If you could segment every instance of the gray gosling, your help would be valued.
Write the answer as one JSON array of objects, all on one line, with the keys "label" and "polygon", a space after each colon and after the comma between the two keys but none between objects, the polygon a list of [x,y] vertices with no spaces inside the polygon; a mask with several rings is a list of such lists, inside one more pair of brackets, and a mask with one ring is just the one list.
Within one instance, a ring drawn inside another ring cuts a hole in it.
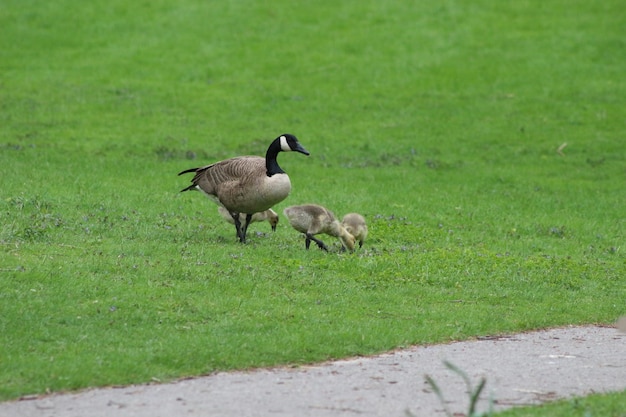
[{"label": "gray gosling", "polygon": [[[277,163],[277,156],[279,152],[295,151],[309,156],[309,152],[301,145],[296,137],[290,134],[283,134],[275,139],[268,147],[265,158],[257,156],[241,156],[228,159],[203,167],[187,169],[178,174],[194,173],[192,184],[180,191],[198,190],[202,192],[213,201],[227,210],[233,219],[239,241],[245,244],[247,229],[253,215],[269,209],[286,198],[290,194],[291,186],[289,177]],[[245,214],[245,221],[241,223],[240,214]]]},{"label": "gray gosling", "polygon": [[322,233],[339,238],[343,246],[348,248],[350,251],[354,251],[355,241],[354,236],[347,232],[343,225],[339,222],[331,211],[321,206],[313,204],[307,204],[305,205],[291,206],[284,209],[283,213],[287,218],[292,227],[306,236],[305,245],[308,251],[311,241],[314,241],[320,249],[328,251],[328,247],[320,240],[313,235],[322,234]]},{"label": "gray gosling", "polygon": [[[267,221],[271,226],[272,231],[275,232],[279,221],[279,217],[275,211],[271,209],[269,209],[263,212],[256,213],[255,212],[251,218],[250,223]],[[235,224],[234,220],[230,213],[222,206],[218,206],[218,211],[219,213],[225,221],[231,224]],[[246,221],[246,215],[242,213],[239,214],[239,219],[242,224]]]},{"label": "gray gosling", "polygon": [[365,220],[363,216],[357,213],[349,213],[344,216],[342,220],[342,224],[349,233],[354,236],[359,243],[359,247],[361,248],[368,234],[368,229]]}]

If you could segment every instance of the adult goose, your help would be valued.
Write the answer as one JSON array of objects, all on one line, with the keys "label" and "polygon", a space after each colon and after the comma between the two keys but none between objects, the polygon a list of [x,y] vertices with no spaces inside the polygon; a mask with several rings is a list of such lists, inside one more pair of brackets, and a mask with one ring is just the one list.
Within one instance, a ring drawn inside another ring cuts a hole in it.
[{"label": "adult goose", "polygon": [[[292,151],[300,152],[308,156],[309,152],[302,146],[293,134],[283,134],[275,139],[268,147],[265,158],[257,156],[239,156],[214,163],[203,167],[184,170],[178,174],[194,173],[192,184],[180,191],[199,190],[205,194],[216,203],[224,207],[231,215],[235,224],[239,241],[245,243],[247,229],[254,213],[262,212],[269,209],[286,198],[290,194],[291,186],[289,177],[283,169],[278,165],[277,158],[278,153]],[[239,214],[246,214],[245,223],[241,223]]]}]

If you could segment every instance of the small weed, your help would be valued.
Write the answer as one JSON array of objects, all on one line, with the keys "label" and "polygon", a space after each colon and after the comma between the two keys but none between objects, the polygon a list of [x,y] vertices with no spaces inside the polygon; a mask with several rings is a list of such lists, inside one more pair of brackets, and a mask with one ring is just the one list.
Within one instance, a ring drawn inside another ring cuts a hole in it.
[{"label": "small weed", "polygon": [[548,229],[548,232],[550,236],[561,238],[565,237],[565,227],[563,226],[553,226]]},{"label": "small weed", "polygon": [[[477,386],[474,388],[467,374],[459,368],[448,361],[444,361],[444,365],[449,369],[459,375],[464,381],[466,385],[469,398],[468,408],[466,416],[469,417],[493,416],[493,401],[490,400],[490,410],[486,413],[479,413],[476,411],[476,407],[486,383],[486,378],[481,378]],[[432,377],[428,375],[424,375],[426,380],[436,394],[442,405],[447,416],[451,417],[459,415],[450,411],[441,389]],[[413,416],[409,411],[406,415]]]}]

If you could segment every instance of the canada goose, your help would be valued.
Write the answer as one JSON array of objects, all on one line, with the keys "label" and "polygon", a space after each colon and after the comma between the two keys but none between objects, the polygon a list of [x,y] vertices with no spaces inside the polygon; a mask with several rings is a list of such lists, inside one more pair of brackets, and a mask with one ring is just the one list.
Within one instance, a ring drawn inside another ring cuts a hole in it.
[{"label": "canada goose", "polygon": [[339,222],[331,211],[321,206],[313,204],[307,204],[305,205],[291,206],[284,209],[284,213],[293,228],[306,235],[305,245],[308,250],[311,240],[315,242],[319,248],[328,251],[327,246],[320,240],[313,236],[322,233],[339,238],[343,245],[351,251],[354,250],[355,239],[351,234],[347,232],[343,225]]},{"label": "canada goose", "polygon": [[[250,223],[267,221],[271,224],[272,231],[276,232],[276,228],[279,221],[279,218],[276,212],[271,209],[269,209],[263,212],[254,213],[251,218]],[[218,206],[218,211],[225,221],[229,223],[234,224],[234,220],[230,213],[222,206]],[[241,223],[245,223],[246,215],[242,213],[239,214],[239,219]]]},{"label": "canada goose", "polygon": [[[228,159],[206,166],[182,171],[178,175],[193,172],[195,175],[190,186],[180,191],[199,190],[206,194],[211,200],[225,208],[232,216],[240,242],[245,243],[247,228],[251,221],[253,214],[267,210],[287,197],[291,189],[290,179],[277,163],[277,154],[282,151],[297,151],[308,156],[309,152],[302,146],[294,135],[284,134],[275,139],[268,147],[265,158],[257,156],[241,156]],[[240,222],[239,214],[245,214],[246,218],[244,223]]]},{"label": "canada goose", "polygon": [[367,238],[368,230],[364,217],[357,213],[350,213],[343,216],[342,223],[347,231],[354,236],[359,243],[359,247],[362,247],[365,240]]}]

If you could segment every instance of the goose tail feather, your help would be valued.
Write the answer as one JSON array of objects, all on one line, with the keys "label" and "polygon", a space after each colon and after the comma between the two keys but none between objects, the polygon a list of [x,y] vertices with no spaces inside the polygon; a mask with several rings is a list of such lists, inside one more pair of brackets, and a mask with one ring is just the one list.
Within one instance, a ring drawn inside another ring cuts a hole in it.
[{"label": "goose tail feather", "polygon": [[192,190],[196,190],[197,188],[196,184],[192,184],[192,185],[181,190],[180,192],[190,191]]},{"label": "goose tail feather", "polygon": [[178,176],[188,173],[194,172],[194,173],[198,171],[201,168],[191,168],[178,173]]}]

